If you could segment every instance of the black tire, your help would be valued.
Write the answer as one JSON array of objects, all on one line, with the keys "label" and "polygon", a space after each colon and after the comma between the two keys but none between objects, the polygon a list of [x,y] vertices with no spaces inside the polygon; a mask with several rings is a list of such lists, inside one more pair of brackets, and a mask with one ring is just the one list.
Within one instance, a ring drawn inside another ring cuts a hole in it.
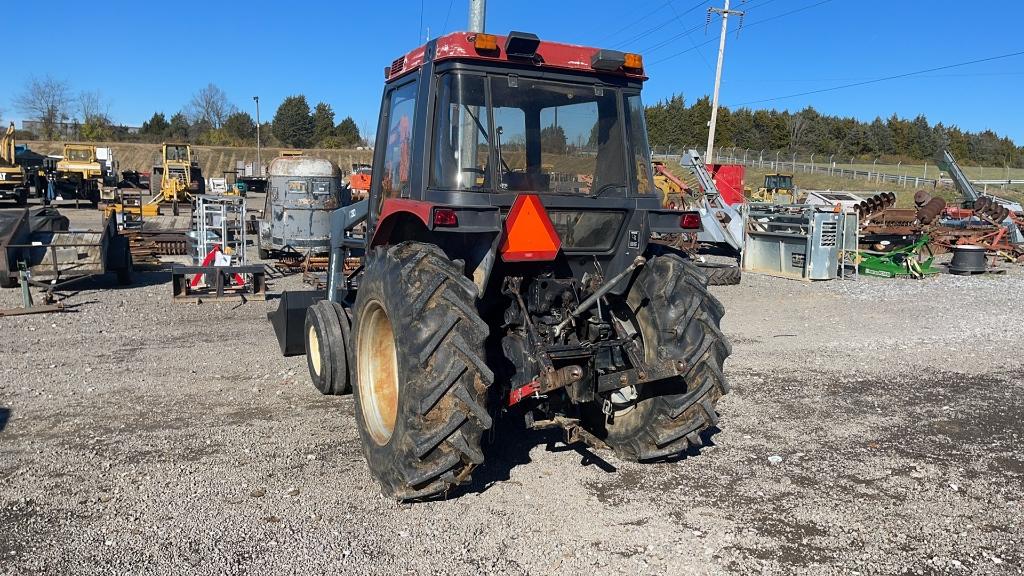
[{"label": "black tire", "polygon": [[125,257],[126,264],[116,270],[116,273],[118,284],[122,286],[127,286],[133,284],[133,262],[130,250]]},{"label": "black tire", "polygon": [[261,260],[269,260],[271,256],[270,251],[261,247],[258,247],[258,255]]},{"label": "black tire", "polygon": [[23,188],[19,191],[15,191],[16,196],[15,201],[16,205],[20,207],[27,205],[28,195],[27,189]]},{"label": "black tire", "polygon": [[350,320],[346,312],[341,306],[322,299],[308,309],[305,322],[305,341],[307,366],[314,387],[324,395],[339,395],[351,393],[351,369],[350,360],[352,356],[351,341],[348,337]]},{"label": "black tire", "polygon": [[702,445],[701,432],[718,423],[715,406],[719,398],[728,392],[728,386],[722,371],[723,362],[731,352],[731,346],[719,328],[724,309],[720,302],[707,291],[704,278],[693,264],[673,253],[653,257],[638,273],[625,299],[613,303],[613,310],[641,335],[646,362],[670,359],[684,362],[686,367],[682,374],[638,389],[638,398],[618,406],[612,418],[605,417],[597,406],[591,406],[587,421],[593,432],[611,446],[621,458],[634,461],[649,461],[676,457]]},{"label": "black tire", "polygon": [[450,261],[437,246],[407,242],[387,248],[378,247],[368,254],[354,309],[354,332],[357,380],[354,387],[355,411],[364,453],[371,473],[381,484],[383,493],[405,500],[425,498],[447,492],[454,485],[468,481],[470,472],[484,461],[480,447],[481,435],[493,422],[486,408],[486,396],[494,375],[485,363],[484,341],[490,331],[476,309],[477,287],[464,275],[462,261]]},{"label": "black tire", "polygon": [[696,263],[696,265],[707,279],[707,284],[712,286],[733,285],[740,285],[742,272],[740,268],[735,265],[712,263]]},{"label": "black tire", "polygon": [[19,281],[17,277],[11,277],[6,270],[0,270],[0,288],[14,288],[19,285]]}]

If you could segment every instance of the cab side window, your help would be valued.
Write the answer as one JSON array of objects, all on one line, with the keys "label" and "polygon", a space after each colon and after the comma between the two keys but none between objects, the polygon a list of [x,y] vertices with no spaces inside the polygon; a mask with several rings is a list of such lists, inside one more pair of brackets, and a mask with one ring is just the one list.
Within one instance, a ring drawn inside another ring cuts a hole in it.
[{"label": "cab side window", "polygon": [[396,197],[408,193],[409,182],[414,111],[417,94],[417,82],[413,81],[398,88],[391,93],[388,116],[388,128],[383,175],[381,185],[382,198]]}]

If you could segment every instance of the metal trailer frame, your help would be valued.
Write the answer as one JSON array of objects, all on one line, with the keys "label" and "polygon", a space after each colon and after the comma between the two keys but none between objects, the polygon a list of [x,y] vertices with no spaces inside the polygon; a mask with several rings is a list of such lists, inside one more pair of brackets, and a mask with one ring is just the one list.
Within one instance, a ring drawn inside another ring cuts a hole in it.
[{"label": "metal trailer frame", "polygon": [[120,281],[125,282],[132,269],[128,239],[119,235],[114,216],[105,219],[102,229],[80,231],[53,229],[45,230],[29,223],[30,214],[26,208],[25,214],[0,241],[0,273],[5,276],[5,284],[13,284],[12,279],[23,279],[21,270],[11,270],[11,264],[24,262],[27,273],[23,278],[31,285],[46,289],[50,293],[72,282],[113,271],[118,272]]}]

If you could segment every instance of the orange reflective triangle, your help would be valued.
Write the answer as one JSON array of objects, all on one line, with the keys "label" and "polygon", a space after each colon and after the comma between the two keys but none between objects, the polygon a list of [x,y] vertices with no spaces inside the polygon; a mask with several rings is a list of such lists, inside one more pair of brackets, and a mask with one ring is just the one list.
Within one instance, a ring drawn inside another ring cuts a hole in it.
[{"label": "orange reflective triangle", "polygon": [[542,261],[553,260],[560,249],[561,242],[538,196],[534,194],[523,194],[516,198],[505,221],[505,236],[500,249],[503,260],[508,262],[525,261]]}]

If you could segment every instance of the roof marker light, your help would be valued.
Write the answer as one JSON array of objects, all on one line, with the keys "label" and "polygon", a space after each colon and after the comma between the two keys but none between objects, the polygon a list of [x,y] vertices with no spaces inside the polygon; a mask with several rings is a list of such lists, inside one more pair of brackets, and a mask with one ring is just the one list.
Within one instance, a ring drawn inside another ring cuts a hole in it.
[{"label": "roof marker light", "polygon": [[493,52],[498,50],[497,37],[490,34],[476,33],[473,42],[475,47],[478,52]]},{"label": "roof marker light", "polygon": [[643,59],[640,54],[632,53],[626,53],[624,56],[623,68],[639,71],[643,71]]}]

